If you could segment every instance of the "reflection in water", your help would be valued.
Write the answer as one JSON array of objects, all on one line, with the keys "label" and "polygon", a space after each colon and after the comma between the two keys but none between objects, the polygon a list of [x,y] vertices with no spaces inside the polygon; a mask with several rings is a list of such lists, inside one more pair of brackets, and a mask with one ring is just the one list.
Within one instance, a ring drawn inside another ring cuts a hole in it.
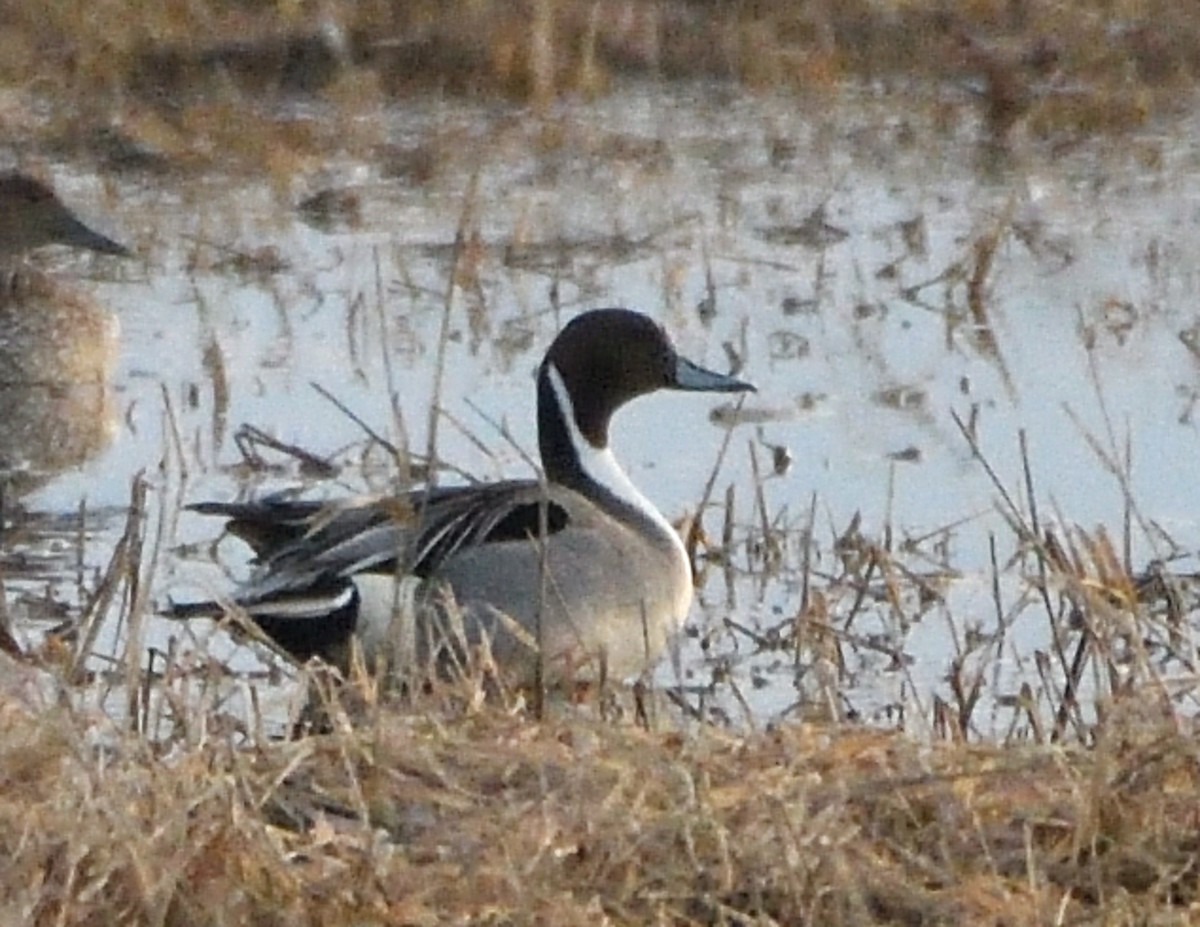
[{"label": "reflection in water", "polygon": [[[941,95],[903,113],[869,93],[824,108],[761,96],[717,100],[693,88],[664,97],[658,88],[563,112],[552,130],[485,108],[416,102],[382,115],[390,137],[407,146],[458,146],[420,186],[365,172],[362,235],[314,232],[272,185],[198,181],[179,210],[148,200],[145,226],[168,243],[149,284],[123,294],[120,446],[38,494],[65,509],[83,484],[91,505],[126,505],[130,477],[179,437],[190,497],[235,498],[289,485],[291,470],[248,473],[222,438],[228,423],[253,422],[280,444],[351,463],[364,433],[344,409],[394,443],[426,447],[430,409],[448,415],[436,432],[438,456],[483,479],[523,475],[537,420],[527,402],[536,345],[584,306],[619,301],[648,309],[711,365],[727,343],[764,389],[758,402],[713,416],[743,423],[712,486],[731,500],[724,526],[712,511],[700,517],[732,552],[702,589],[678,664],[662,668],[663,683],[733,678],[758,718],[818,702],[874,717],[936,697],[955,703],[946,668],[986,666],[988,699],[1046,685],[1038,660],[1061,649],[1040,594],[1028,596],[1030,534],[1016,530],[973,446],[1014,500],[1039,498],[1043,523],[1117,526],[1136,517],[1196,550],[1200,485],[1181,462],[1195,457],[1198,335],[1195,212],[1200,193],[1186,128],[1157,126],[1134,145],[1014,151],[1002,176],[980,177],[971,164],[978,124],[949,118]],[[671,518],[696,507],[716,455],[700,409],[669,421],[630,409],[618,448],[637,481]],[[210,556],[210,527],[179,518],[179,579],[218,594],[243,563]],[[614,158],[605,139],[664,142],[668,164],[645,171],[639,159]],[[1151,533],[1128,532],[1130,575],[1169,547]],[[384,488],[374,450],[342,477],[350,490]],[[154,627],[155,646],[169,647],[178,625]],[[1137,466],[1117,480],[1108,462],[1131,458]],[[100,536],[97,557],[117,543],[119,530]],[[54,410],[43,418],[65,428],[71,413]],[[17,464],[42,467],[33,451],[19,451]],[[341,404],[314,401],[313,381]],[[197,261],[200,246],[233,258]],[[682,452],[660,458],[668,437]],[[177,420],[158,414],[166,398]]]}]

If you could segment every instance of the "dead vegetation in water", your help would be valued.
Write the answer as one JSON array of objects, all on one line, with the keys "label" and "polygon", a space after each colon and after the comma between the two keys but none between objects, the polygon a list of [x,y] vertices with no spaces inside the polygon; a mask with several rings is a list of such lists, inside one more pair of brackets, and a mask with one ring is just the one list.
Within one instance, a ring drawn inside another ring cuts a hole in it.
[{"label": "dead vegetation in water", "polygon": [[[846,83],[885,88],[894,83],[910,98],[915,85],[930,87],[952,123],[974,110],[984,136],[1003,143],[1016,123],[1025,123],[1038,135],[1060,140],[1129,129],[1157,113],[1179,111],[1200,77],[1200,16],[1187,4],[1123,2],[1113,4],[989,1],[964,5],[856,2],[839,4],[622,0],[528,0],[518,3],[458,0],[454,2],[247,4],[216,0],[186,4],[106,3],[103,16],[83,0],[49,4],[9,3],[0,12],[0,83],[13,91],[0,98],[0,122],[12,135],[39,138],[39,150],[101,158],[113,170],[158,171],[210,166],[264,168],[284,178],[337,150],[361,155],[387,147],[375,119],[362,118],[386,102],[430,93],[507,98],[542,106],[564,96],[587,99],[605,94],[619,78],[707,79],[749,88],[825,96]],[[437,166],[427,155],[402,149],[403,171],[422,177]],[[297,99],[326,102],[320,121],[278,104]],[[47,99],[63,104],[49,120],[38,109]]]},{"label": "dead vegetation in water", "polygon": [[[371,707],[357,727],[288,742],[267,739],[261,718],[209,697],[209,681],[234,675],[216,659],[190,666],[171,653],[144,672],[141,650],[132,646],[105,680],[115,701],[131,708],[128,726],[80,705],[79,691],[67,687],[65,700],[36,694],[62,684],[17,664],[4,664],[0,703],[0,849],[9,863],[0,876],[0,919],[33,923],[626,923],[997,924],[1182,922],[1196,910],[1197,758],[1182,676],[1167,679],[1161,667],[1192,667],[1187,617],[1196,611],[1165,562],[1143,571],[1103,531],[1052,530],[1040,520],[1032,479],[1017,493],[996,482],[1012,532],[996,545],[1014,552],[995,559],[997,627],[949,607],[954,525],[924,537],[868,536],[856,520],[820,547],[817,506],[796,514],[771,506],[769,474],[785,471],[787,452],[759,442],[747,445],[756,478],[748,501],[725,492],[721,530],[704,547],[707,570],[794,571],[796,611],[772,629],[729,628],[762,652],[784,654],[805,678],[795,711],[773,730],[738,732],[713,724],[712,700],[738,701],[735,683],[715,658],[711,688],[679,686],[680,717],[664,708],[646,728],[561,707],[538,721],[521,709],[464,698],[420,703],[402,712]],[[910,729],[897,732],[795,718],[855,719],[842,690],[852,687],[856,653],[869,652],[892,673],[905,670],[907,630],[940,615],[963,630],[938,697],[871,720]],[[1010,693],[995,685],[1008,630],[1042,607],[1054,646],[1033,656],[1029,686]],[[328,474],[330,460],[245,430],[246,469],[273,467],[276,453],[298,458],[296,469]],[[994,234],[972,249],[974,271],[959,278],[973,323],[987,326],[986,281]],[[141,542],[133,534],[100,590],[111,605],[142,576]],[[889,390],[875,400],[901,407],[920,402],[906,392]],[[457,279],[465,236],[459,235],[448,278]],[[1011,721],[999,744],[992,740],[999,714]],[[718,492],[715,469],[699,509]],[[122,613],[143,615],[132,591]],[[1085,675],[1103,684],[1081,697]]]},{"label": "dead vegetation in water", "polygon": [[[698,693],[680,686],[671,705],[641,696],[634,711],[593,700],[552,707],[538,719],[518,700],[485,699],[485,680],[471,678],[385,705],[370,688],[334,698],[332,731],[287,740],[270,738],[258,700],[278,679],[243,680],[243,708],[218,692],[233,670],[177,650],[144,664],[138,583],[154,560],[143,502],[131,506],[128,544],[114,556],[107,582],[131,630],[100,700],[64,680],[72,661],[0,659],[0,910],[9,921],[33,924],[438,923],[673,924],[1132,924],[1185,922],[1200,906],[1197,842],[1200,772],[1192,716],[1180,703],[1182,677],[1167,678],[1165,666],[1191,663],[1188,622],[1196,607],[1165,563],[1136,577],[1103,532],[1055,531],[1041,521],[1031,476],[1023,500],[998,481],[997,490],[1023,556],[1014,561],[1031,598],[1011,604],[995,589],[999,634],[964,629],[945,686],[934,700],[892,720],[906,730],[788,719],[764,731],[715,726]],[[840,574],[826,572],[820,549],[806,543],[798,614],[757,642],[794,656],[798,665],[849,667],[852,650],[886,647],[862,626],[877,611],[917,624],[914,606],[937,610],[946,586],[934,571],[913,567],[935,546],[921,539],[870,538],[855,523],[839,533],[832,549]],[[758,478],[748,507],[725,492],[721,538],[693,537],[709,570],[737,566],[747,536],[763,571],[786,569],[801,537],[813,538],[816,505],[795,524],[770,508],[768,470],[752,443]],[[991,690],[1006,631],[1030,606],[1040,601],[1058,632],[1033,681],[1008,703]],[[1016,719],[997,740],[988,735],[978,716],[990,699]],[[1084,673],[1109,681],[1082,695]]]},{"label": "dead vegetation in water", "polygon": [[[948,579],[926,559],[946,539],[867,537],[857,523],[839,531],[828,554],[815,544],[817,505],[797,517],[772,509],[764,448],[749,444],[755,480],[749,502],[717,489],[718,459],[692,540],[707,570],[738,569],[748,556],[763,574],[799,566],[798,611],[776,629],[758,630],[755,644],[787,655],[830,688],[766,731],[717,725],[705,702],[722,694],[680,686],[671,705],[656,697],[623,712],[602,701],[554,705],[538,719],[519,700],[486,700],[481,679],[384,705],[370,689],[334,701],[332,731],[288,740],[270,738],[260,699],[280,680],[241,677],[242,706],[220,691],[238,675],[214,656],[177,649],[143,660],[146,595],[162,521],[135,495],[123,543],[97,589],[95,609],[117,608],[130,632],[109,673],[72,677],[81,652],[0,661],[0,910],[5,920],[30,924],[439,923],[671,924],[1132,924],[1184,922],[1200,905],[1197,846],[1200,764],[1182,676],[1167,677],[1165,666],[1191,664],[1189,618],[1197,609],[1166,563],[1140,577],[1102,532],[1050,530],[1041,518],[1031,475],[1019,493],[995,484],[1020,556],[995,571],[1020,575],[1029,599],[1012,603],[996,584],[997,633],[962,621],[960,649],[936,698],[892,719],[893,730],[834,721],[817,708],[836,703],[855,650],[870,650],[904,666],[903,640],[873,635],[866,624],[880,614],[913,627],[943,607]],[[1039,601],[1057,636],[1027,688],[1008,701],[993,686],[1006,630]],[[979,716],[990,701],[1015,719],[997,740]],[[311,454],[270,441],[267,451],[311,466]],[[1109,681],[1082,695],[1084,674]],[[341,713],[354,697],[354,726]]]},{"label": "dead vegetation in water", "polygon": [[[1183,719],[1200,714],[1195,619],[1200,612],[1199,575],[1194,554],[1142,512],[1132,494],[1132,438],[1121,441],[1109,414],[1094,336],[1087,343],[1092,381],[1104,427],[1094,434],[1068,409],[1070,419],[1125,503],[1121,525],[1079,526],[1039,496],[1024,432],[1015,440],[1023,470],[1005,480],[990,457],[1001,452],[981,445],[975,406],[964,416],[953,414],[962,442],[993,484],[996,511],[964,512],[952,522],[915,531],[885,522],[877,534],[866,531],[857,515],[847,525],[823,524],[818,500],[800,508],[781,486],[782,506],[772,502],[774,479],[786,472],[789,454],[762,438],[745,442],[754,484],[750,497],[727,488],[716,555],[703,557],[699,587],[718,616],[693,632],[705,658],[680,681],[693,717],[720,723],[759,724],[764,701],[776,718],[872,722],[957,742],[993,740],[1092,744],[1111,709],[1136,693],[1151,691]],[[992,232],[970,249],[980,264],[952,275],[962,298],[947,298],[947,325],[957,315],[973,321],[975,340],[1003,366],[998,346],[987,335],[991,309],[981,254],[996,245]],[[922,411],[921,395],[899,389],[874,396],[876,403]],[[972,554],[964,555],[958,544],[979,536],[979,521],[997,513],[1001,520]],[[759,459],[765,449],[776,463],[770,468]],[[945,658],[930,668],[927,657],[935,652]],[[884,510],[893,511],[893,483]],[[748,421],[740,410],[727,419]],[[975,573],[966,563],[989,566]],[[726,600],[715,605],[723,583]],[[903,451],[892,457],[903,468]]]},{"label": "dead vegetation in water", "polygon": [[[1166,560],[1143,569],[1101,530],[1052,530],[1038,520],[1035,492],[1007,508],[1013,536],[997,543],[994,631],[947,605],[955,525],[925,537],[867,536],[855,522],[817,550],[817,512],[782,513],[771,508],[765,460],[750,502],[726,494],[726,523],[705,557],[708,569],[794,570],[797,609],[773,628],[725,627],[751,650],[784,655],[802,679],[790,718],[772,731],[736,733],[707,723],[724,717],[711,704],[740,698],[729,670],[714,658],[711,686],[679,686],[682,721],[665,710],[649,730],[567,709],[542,720],[462,701],[370,715],[358,728],[286,743],[261,737],[262,722],[207,699],[209,680],[233,675],[219,660],[188,667],[173,656],[143,674],[141,654],[132,649],[108,676],[116,701],[136,709],[136,733],[100,714],[35,694],[62,682],[5,663],[0,708],[1,921],[36,923],[554,923],[1003,923],[1184,921],[1196,910],[1197,765],[1188,706],[1195,697],[1186,577],[1173,575]],[[199,134],[218,148],[227,132],[249,162],[271,148],[241,109],[245,93],[231,64],[187,63],[200,31],[155,36],[150,47],[178,45],[180,82],[216,85],[171,120],[143,109],[123,125],[152,126],[185,153]],[[1030,119],[1084,123],[1106,97],[1022,94],[1004,83],[1004,68],[1025,69],[1033,23],[1073,15],[1084,37],[1102,25],[1086,11],[1028,5],[1024,24],[989,24],[1012,44],[970,49],[987,83],[978,91],[1000,129],[1019,104]],[[868,714],[843,695],[857,672],[905,672],[907,630],[940,617],[966,620],[943,686],[929,703],[900,703],[896,715]],[[765,56],[739,76],[758,87],[785,82],[787,66],[816,85],[849,74],[903,73],[905,54],[950,35],[945,22],[907,9],[889,11],[895,22],[928,22],[931,29],[861,30],[858,65],[847,47],[822,60]],[[1131,29],[1070,59],[1081,73],[1119,63],[1131,44],[1189,35],[1182,7],[1152,13],[1139,4]],[[1188,83],[1194,44],[1183,41],[1115,107],[1114,127],[1142,117],[1157,91]],[[996,683],[1009,628],[1043,615],[1052,645],[1029,656],[1027,683],[1011,691]],[[503,256],[515,267],[552,268],[572,246],[593,248],[608,262],[649,243],[622,235],[539,247],[518,241]],[[437,81],[441,67],[479,76],[475,91],[529,95],[528,75],[505,85],[484,49],[469,67],[448,52],[413,59]],[[983,295],[997,238],[991,234],[974,247],[962,278],[969,318],[982,338],[989,324]],[[131,543],[94,589],[97,606],[131,611],[140,563]],[[328,139],[302,126],[280,135],[280,166],[296,151],[323,151]],[[273,253],[234,253],[221,267],[254,278],[273,274]],[[472,15],[441,27],[485,34],[498,6],[472,3]],[[869,719],[910,729],[909,733],[797,722],[795,718]],[[764,37],[775,13],[744,4],[737,27]],[[58,15],[58,6],[42,25],[45,42],[86,20]],[[438,159],[420,148],[403,170],[422,183]],[[555,93],[577,88],[569,65],[546,82]],[[148,692],[162,692],[161,726],[151,726]],[[323,91],[343,100],[363,74]],[[889,389],[876,400],[903,405],[909,394]],[[283,89],[279,70],[265,76],[270,89]],[[255,15],[291,27],[276,10]],[[20,42],[19,32],[0,30],[0,42]]]},{"label": "dead vegetation in water", "polygon": [[1197,906],[1196,834],[1200,787],[1195,740],[1150,698],[1131,699],[1107,721],[1093,747],[920,745],[900,733],[795,724],[751,735],[669,725],[653,730],[564,710],[541,722],[490,708],[376,714],[360,727],[297,740],[245,744],[194,717],[191,740],[152,744],[104,719],[57,704],[37,704],[11,684],[30,668],[12,664],[0,700],[0,841],[0,907],[7,921],[34,924],[439,923],[912,924],[1176,923]]}]

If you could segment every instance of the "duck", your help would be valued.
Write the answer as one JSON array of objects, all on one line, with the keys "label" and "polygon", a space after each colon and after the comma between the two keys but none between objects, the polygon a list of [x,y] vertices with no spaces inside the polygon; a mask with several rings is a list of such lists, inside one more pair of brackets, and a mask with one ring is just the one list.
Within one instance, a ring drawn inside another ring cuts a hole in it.
[{"label": "duck", "polygon": [[126,247],[88,227],[64,205],[51,188],[40,181],[19,172],[0,172],[0,203],[4,207],[0,212],[0,259],[23,255],[35,249],[52,244],[62,244],[80,247],[103,254],[127,257],[131,254]]},{"label": "duck", "polygon": [[120,433],[121,411],[113,390],[102,384],[87,383],[74,385],[36,383],[21,385],[0,385],[0,512],[7,502],[19,500],[48,485],[64,473],[81,469],[109,449]]},{"label": "duck", "polygon": [[172,603],[168,614],[176,618],[235,616],[299,663],[316,657],[346,674],[354,664],[393,672],[436,671],[483,652],[504,677],[518,684],[587,682],[636,678],[656,663],[686,621],[693,596],[693,572],[684,544],[671,523],[631,482],[608,443],[611,418],[628,401],[661,390],[714,393],[754,392],[752,383],[706,369],[678,353],[664,328],[645,314],[620,307],[584,312],[568,322],[550,344],[536,375],[537,431],[543,478],[418,488],[399,495],[356,497],[331,503],[290,498],[278,493],[246,502],[199,502],[189,507],[199,514],[226,518],[226,531],[248,543],[257,561],[249,578],[228,600]]},{"label": "duck", "polygon": [[119,329],[115,314],[85,294],[66,286],[25,262],[31,252],[49,245],[65,245],[113,256],[130,257],[129,249],[85,225],[61,201],[49,186],[23,173],[0,173],[0,386],[16,385],[108,382],[116,363]]}]

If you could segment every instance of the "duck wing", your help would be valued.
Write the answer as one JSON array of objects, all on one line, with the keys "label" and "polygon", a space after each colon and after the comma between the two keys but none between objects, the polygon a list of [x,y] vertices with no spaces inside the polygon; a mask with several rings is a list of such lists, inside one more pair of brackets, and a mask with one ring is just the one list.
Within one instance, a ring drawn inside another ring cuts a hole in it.
[{"label": "duck wing", "polygon": [[424,578],[436,573],[441,564],[463,548],[538,537],[543,499],[545,503],[547,533],[552,534],[565,528],[570,517],[563,506],[547,496],[535,480],[516,480],[490,484],[435,488],[394,496],[355,497],[333,502],[296,501],[274,496],[243,503],[201,503],[190,507],[197,512],[229,518],[227,530],[247,541],[257,556],[257,570],[237,598],[243,605],[250,605],[338,586],[358,573],[412,574]]}]

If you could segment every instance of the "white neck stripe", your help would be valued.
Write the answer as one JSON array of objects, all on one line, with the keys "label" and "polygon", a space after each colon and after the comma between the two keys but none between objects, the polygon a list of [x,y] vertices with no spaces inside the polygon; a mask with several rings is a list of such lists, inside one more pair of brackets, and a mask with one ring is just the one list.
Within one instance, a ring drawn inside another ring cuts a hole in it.
[{"label": "white neck stripe", "polygon": [[569,392],[561,375],[554,364],[550,362],[547,366],[550,381],[559,410],[566,424],[568,435],[580,466],[588,478],[622,502],[630,506],[666,532],[677,545],[682,546],[677,533],[664,516],[633,484],[609,448],[598,449],[583,435],[576,421],[573,404]]}]

